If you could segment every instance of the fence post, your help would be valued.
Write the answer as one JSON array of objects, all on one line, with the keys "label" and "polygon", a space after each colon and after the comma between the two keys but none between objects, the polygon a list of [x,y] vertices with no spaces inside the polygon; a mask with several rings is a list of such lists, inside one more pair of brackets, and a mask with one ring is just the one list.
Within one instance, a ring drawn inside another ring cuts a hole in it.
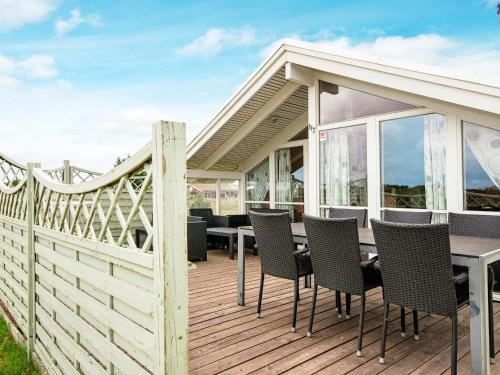
[{"label": "fence post", "polygon": [[186,139],[185,124],[162,121],[153,125],[152,157],[153,179],[153,197],[154,261],[155,323],[155,374],[159,375],[170,374],[180,375],[188,373],[188,295],[186,229]]},{"label": "fence post", "polygon": [[27,189],[26,193],[27,205],[26,219],[27,223],[27,235],[28,239],[27,252],[28,292],[28,329],[27,346],[28,358],[31,360],[34,350],[36,317],[35,308],[35,252],[34,248],[35,244],[34,227],[34,219],[35,215],[34,208],[35,206],[33,168],[40,168],[40,164],[36,163],[27,163]]},{"label": "fence post", "polygon": [[72,167],[69,160],[64,160],[63,163],[63,183],[66,184],[72,184],[73,182],[73,178]]}]

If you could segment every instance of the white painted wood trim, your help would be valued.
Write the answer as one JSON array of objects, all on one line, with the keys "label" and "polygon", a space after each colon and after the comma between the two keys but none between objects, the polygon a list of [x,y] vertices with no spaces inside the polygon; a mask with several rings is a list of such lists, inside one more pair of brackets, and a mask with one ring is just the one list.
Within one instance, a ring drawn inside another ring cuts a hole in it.
[{"label": "white painted wood trim", "polygon": [[155,325],[155,341],[154,366],[156,374],[187,374],[189,370],[188,359],[188,282],[187,278],[186,209],[187,194],[186,187],[186,142],[185,123],[161,122],[153,125],[153,159],[154,245],[154,295],[156,300]]},{"label": "white painted wood trim", "polygon": [[309,176],[308,185],[309,183],[308,201],[306,213],[312,215],[319,216],[319,136],[318,138],[319,130],[318,123],[319,125],[319,82],[316,78],[314,85],[308,88],[308,124],[309,128],[308,143],[308,157],[309,169],[308,167]]},{"label": "white painted wood trim", "polygon": [[311,70],[307,68],[294,64],[288,62],[285,65],[285,79],[290,80],[288,81],[294,82],[301,85],[312,86],[314,85],[314,77]]}]

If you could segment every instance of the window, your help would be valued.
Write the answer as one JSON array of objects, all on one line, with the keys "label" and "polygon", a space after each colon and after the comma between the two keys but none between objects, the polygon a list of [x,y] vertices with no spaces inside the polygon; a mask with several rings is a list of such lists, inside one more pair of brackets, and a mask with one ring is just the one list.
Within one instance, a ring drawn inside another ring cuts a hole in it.
[{"label": "window", "polygon": [[366,125],[357,125],[355,126],[339,128],[327,130],[320,130],[319,137],[319,153],[320,205],[325,206],[367,206],[367,154]]},{"label": "window", "polygon": [[419,116],[409,117],[384,121],[380,123],[381,137],[381,180],[383,188],[381,206],[388,208],[403,208],[441,210],[446,210],[446,158],[445,117],[438,114],[428,114]]},{"label": "window", "polygon": [[483,211],[500,211],[500,131],[493,129],[469,123],[463,121],[463,153],[464,175],[464,209],[468,210]]},{"label": "window", "polygon": [[389,99],[369,94],[363,92],[321,81],[320,84],[320,123],[325,124],[374,115],[399,111],[415,108],[414,106]]},{"label": "window", "polygon": [[[282,148],[275,151],[274,155],[275,163],[275,196],[276,208],[290,209],[294,221],[302,221],[302,217],[304,212],[304,186],[305,182],[304,175],[304,157],[302,145],[296,147]],[[287,204],[292,202],[297,204]]]},{"label": "window", "polygon": [[239,180],[225,179],[220,179],[220,215],[240,214],[239,199]]},{"label": "window", "polygon": [[188,188],[187,197],[188,201],[187,204],[188,208],[212,208],[213,212],[216,213],[216,201],[217,179],[203,178],[188,178],[187,183],[187,190]]},{"label": "window", "polygon": [[246,200],[253,202],[268,202],[270,198],[269,195],[269,159],[267,158],[260,164],[249,172],[247,173],[246,178]]}]

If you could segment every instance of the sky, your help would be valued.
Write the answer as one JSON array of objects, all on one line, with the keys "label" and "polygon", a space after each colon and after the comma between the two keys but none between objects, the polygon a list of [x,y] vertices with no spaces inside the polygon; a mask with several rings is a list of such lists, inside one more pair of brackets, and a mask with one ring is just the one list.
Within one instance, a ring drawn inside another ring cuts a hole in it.
[{"label": "sky", "polygon": [[317,43],[337,54],[381,57],[434,66],[470,79],[500,86],[500,26],[496,0],[427,1],[366,0],[292,1],[154,1],[0,0],[0,152],[22,162],[40,162],[47,168],[60,166],[65,158],[71,160],[72,164],[100,171],[109,171],[117,157],[134,153],[151,138],[151,124],[161,119],[186,122],[189,140],[205,125],[248,77],[286,38]]}]

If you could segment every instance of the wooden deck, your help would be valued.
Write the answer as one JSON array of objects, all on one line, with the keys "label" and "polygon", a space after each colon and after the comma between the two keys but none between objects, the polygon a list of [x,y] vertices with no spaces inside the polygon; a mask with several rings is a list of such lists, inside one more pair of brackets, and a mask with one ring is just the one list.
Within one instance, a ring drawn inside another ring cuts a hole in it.
[{"label": "wooden deck", "polygon": [[[209,261],[197,263],[197,269],[189,271],[190,293],[190,373],[195,374],[282,374],[380,374],[434,374],[449,373],[451,332],[450,319],[420,314],[420,341],[413,340],[412,313],[406,315],[407,337],[401,338],[399,328],[399,309],[393,308],[390,315],[385,366],[378,363],[383,307],[382,295],[379,289],[370,291],[366,307],[363,358],[355,357],[359,307],[359,297],[353,297],[351,319],[338,319],[334,309],[334,293],[323,289],[319,289],[313,338],[306,337],[312,290],[301,288],[301,304],[298,310],[297,333],[290,333],[293,293],[293,282],[270,277],[266,278],[262,315],[261,319],[256,319],[256,306],[260,268],[258,257],[247,255],[247,273],[246,306],[237,306],[236,301],[236,276],[237,262],[229,260],[226,251],[209,251]],[[468,323],[468,307],[460,311],[458,349],[460,374],[470,374]],[[500,347],[500,304],[495,304],[495,310],[497,361],[500,362],[498,351]],[[500,363],[492,368],[492,374],[500,374]]]}]

